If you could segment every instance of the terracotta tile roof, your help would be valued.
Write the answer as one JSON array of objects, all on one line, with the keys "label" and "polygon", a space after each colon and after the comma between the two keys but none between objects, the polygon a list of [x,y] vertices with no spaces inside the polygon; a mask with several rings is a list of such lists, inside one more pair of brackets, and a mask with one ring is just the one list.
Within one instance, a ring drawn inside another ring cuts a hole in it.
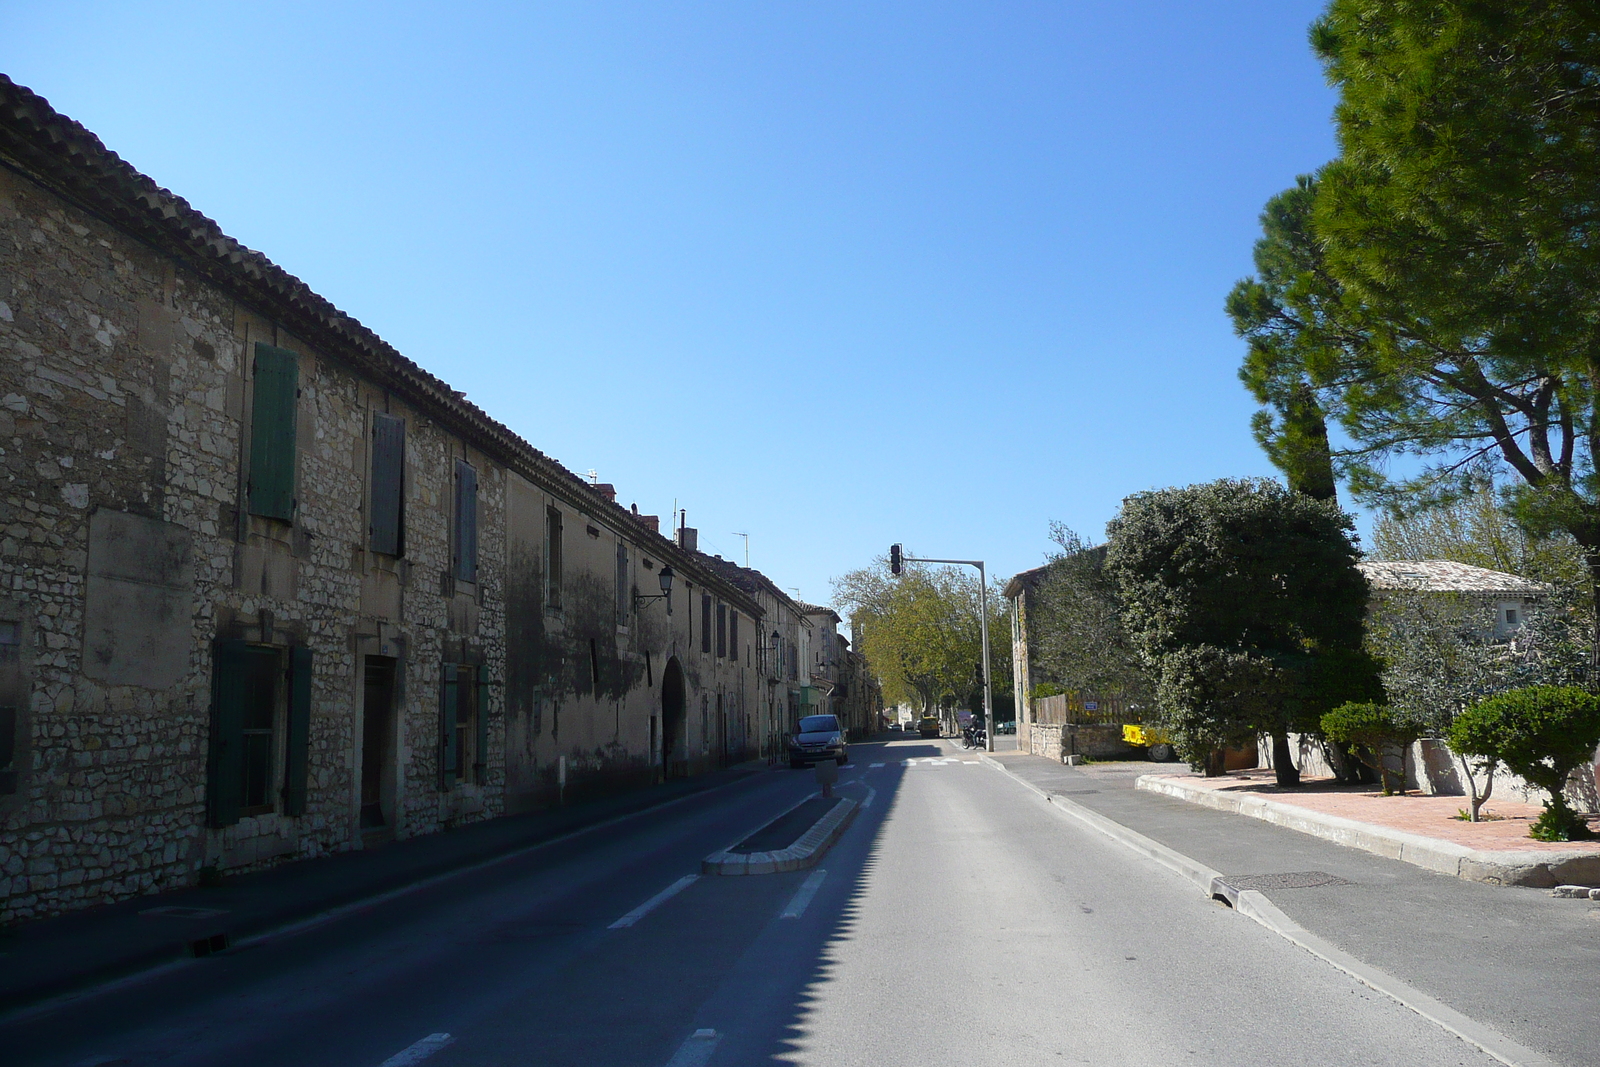
[{"label": "terracotta tile roof", "polygon": [[126,162],[78,122],[54,110],[46,99],[0,72],[0,162],[159,252],[178,260],[198,275],[348,363],[375,383],[386,386],[519,473],[623,529],[655,555],[683,566],[700,562],[606,495],[509,429],[281,267],[222,232],[218,224]]},{"label": "terracotta tile roof", "polygon": [[1527,597],[1546,595],[1552,591],[1551,586],[1507,573],[1450,561],[1366,560],[1357,564],[1374,590],[1410,590]]}]

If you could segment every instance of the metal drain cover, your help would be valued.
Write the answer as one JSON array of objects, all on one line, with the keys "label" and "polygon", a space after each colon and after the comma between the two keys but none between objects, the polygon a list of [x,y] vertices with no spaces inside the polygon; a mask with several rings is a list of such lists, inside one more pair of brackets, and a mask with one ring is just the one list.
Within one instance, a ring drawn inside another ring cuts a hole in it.
[{"label": "metal drain cover", "polygon": [[1078,789],[1076,790],[1056,790],[1052,791],[1052,795],[1063,796],[1069,796],[1097,794],[1100,791],[1096,789]]},{"label": "metal drain cover", "polygon": [[1333,885],[1352,885],[1356,883],[1343,878],[1319,871],[1299,872],[1252,875],[1225,875],[1221,880],[1238,891],[1255,890],[1260,891],[1286,889],[1299,889]]}]

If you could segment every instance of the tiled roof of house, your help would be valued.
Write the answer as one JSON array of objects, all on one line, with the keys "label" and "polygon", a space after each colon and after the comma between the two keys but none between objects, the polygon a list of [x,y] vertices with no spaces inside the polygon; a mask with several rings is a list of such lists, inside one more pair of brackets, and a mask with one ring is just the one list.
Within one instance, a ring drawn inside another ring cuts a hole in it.
[{"label": "tiled roof of house", "polygon": [[1374,590],[1407,590],[1529,597],[1545,595],[1553,591],[1551,586],[1508,573],[1450,561],[1436,560],[1417,561],[1407,560],[1366,560],[1357,564]]},{"label": "tiled roof of house", "polygon": [[1002,594],[1009,599],[1014,599],[1019,596],[1027,589],[1036,585],[1043,577],[1048,569],[1047,565],[1016,573],[1007,583]]},{"label": "tiled roof of house", "polygon": [[0,72],[0,156],[14,164],[18,171],[65,199],[191,269],[202,278],[282,323],[291,333],[324,346],[377,383],[394,390],[449,429],[468,438],[512,469],[627,529],[655,555],[681,565],[698,561],[612,499],[492,417],[275,263],[224,233],[218,224],[126,162],[80,123],[54,110],[47,100]]}]

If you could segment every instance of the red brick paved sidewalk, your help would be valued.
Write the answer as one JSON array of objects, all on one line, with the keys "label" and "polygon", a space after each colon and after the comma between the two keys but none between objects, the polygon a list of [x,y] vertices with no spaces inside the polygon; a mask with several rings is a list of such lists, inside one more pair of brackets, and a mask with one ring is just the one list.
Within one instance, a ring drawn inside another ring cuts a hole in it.
[{"label": "red brick paved sidewalk", "polygon": [[[1542,810],[1542,804],[1523,802],[1514,791],[1504,796],[1498,791],[1482,809],[1491,819],[1474,824],[1455,817],[1471,805],[1465,796],[1432,796],[1414,792],[1385,797],[1371,786],[1347,786],[1330,779],[1306,778],[1298,790],[1278,789],[1271,770],[1252,770],[1211,778],[1191,774],[1151,775],[1147,777],[1182,781],[1185,786],[1212,791],[1252,794],[1328,815],[1454,843],[1471,849],[1568,852],[1588,849],[1600,856],[1600,841],[1545,843],[1528,838],[1529,826]],[[1590,825],[1600,832],[1600,816],[1590,815]]]},{"label": "red brick paved sidewalk", "polygon": [[[1469,802],[1461,797],[1408,794],[1385,797],[1369,786],[1344,786],[1327,779],[1306,778],[1299,790],[1278,790],[1269,771],[1255,770],[1211,778],[1190,774],[1152,774],[1139,777],[1137,788],[1250,817],[1469,880],[1508,885],[1550,886],[1562,883],[1600,885],[1600,841],[1545,843],[1526,837],[1542,806],[1524,802],[1515,794],[1492,799],[1485,809],[1492,819],[1474,824],[1453,817]],[[1600,823],[1591,815],[1590,824],[1600,831]]]}]

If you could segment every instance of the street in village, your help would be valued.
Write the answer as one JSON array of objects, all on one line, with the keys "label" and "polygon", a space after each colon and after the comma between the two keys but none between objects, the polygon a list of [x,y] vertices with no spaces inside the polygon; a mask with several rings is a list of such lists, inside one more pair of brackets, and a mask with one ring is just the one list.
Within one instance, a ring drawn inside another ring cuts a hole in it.
[{"label": "street in village", "polygon": [[857,744],[836,790],[860,804],[859,816],[813,869],[742,877],[700,875],[700,862],[816,791],[812,773],[762,767],[712,789],[442,877],[306,925],[6,1017],[0,1041],[14,1067],[192,1067],[567,1064],[642,1067],[695,1064],[1278,1064],[1295,1061],[1418,1066],[1498,1062],[1441,1026],[1208,896],[1186,879],[1045,801],[1036,790],[1055,793],[1226,873],[1322,870],[1335,884],[1265,894],[1292,921],[1370,965],[1392,988],[1470,1020],[1473,1036],[1522,1048],[1524,1063],[1588,1064],[1599,1042],[1592,981],[1598,906],[1551,899],[1547,892],[1468,883],[1268,825],[1129,788],[1148,763],[1070,767],[1009,751],[987,757],[944,739]]}]

